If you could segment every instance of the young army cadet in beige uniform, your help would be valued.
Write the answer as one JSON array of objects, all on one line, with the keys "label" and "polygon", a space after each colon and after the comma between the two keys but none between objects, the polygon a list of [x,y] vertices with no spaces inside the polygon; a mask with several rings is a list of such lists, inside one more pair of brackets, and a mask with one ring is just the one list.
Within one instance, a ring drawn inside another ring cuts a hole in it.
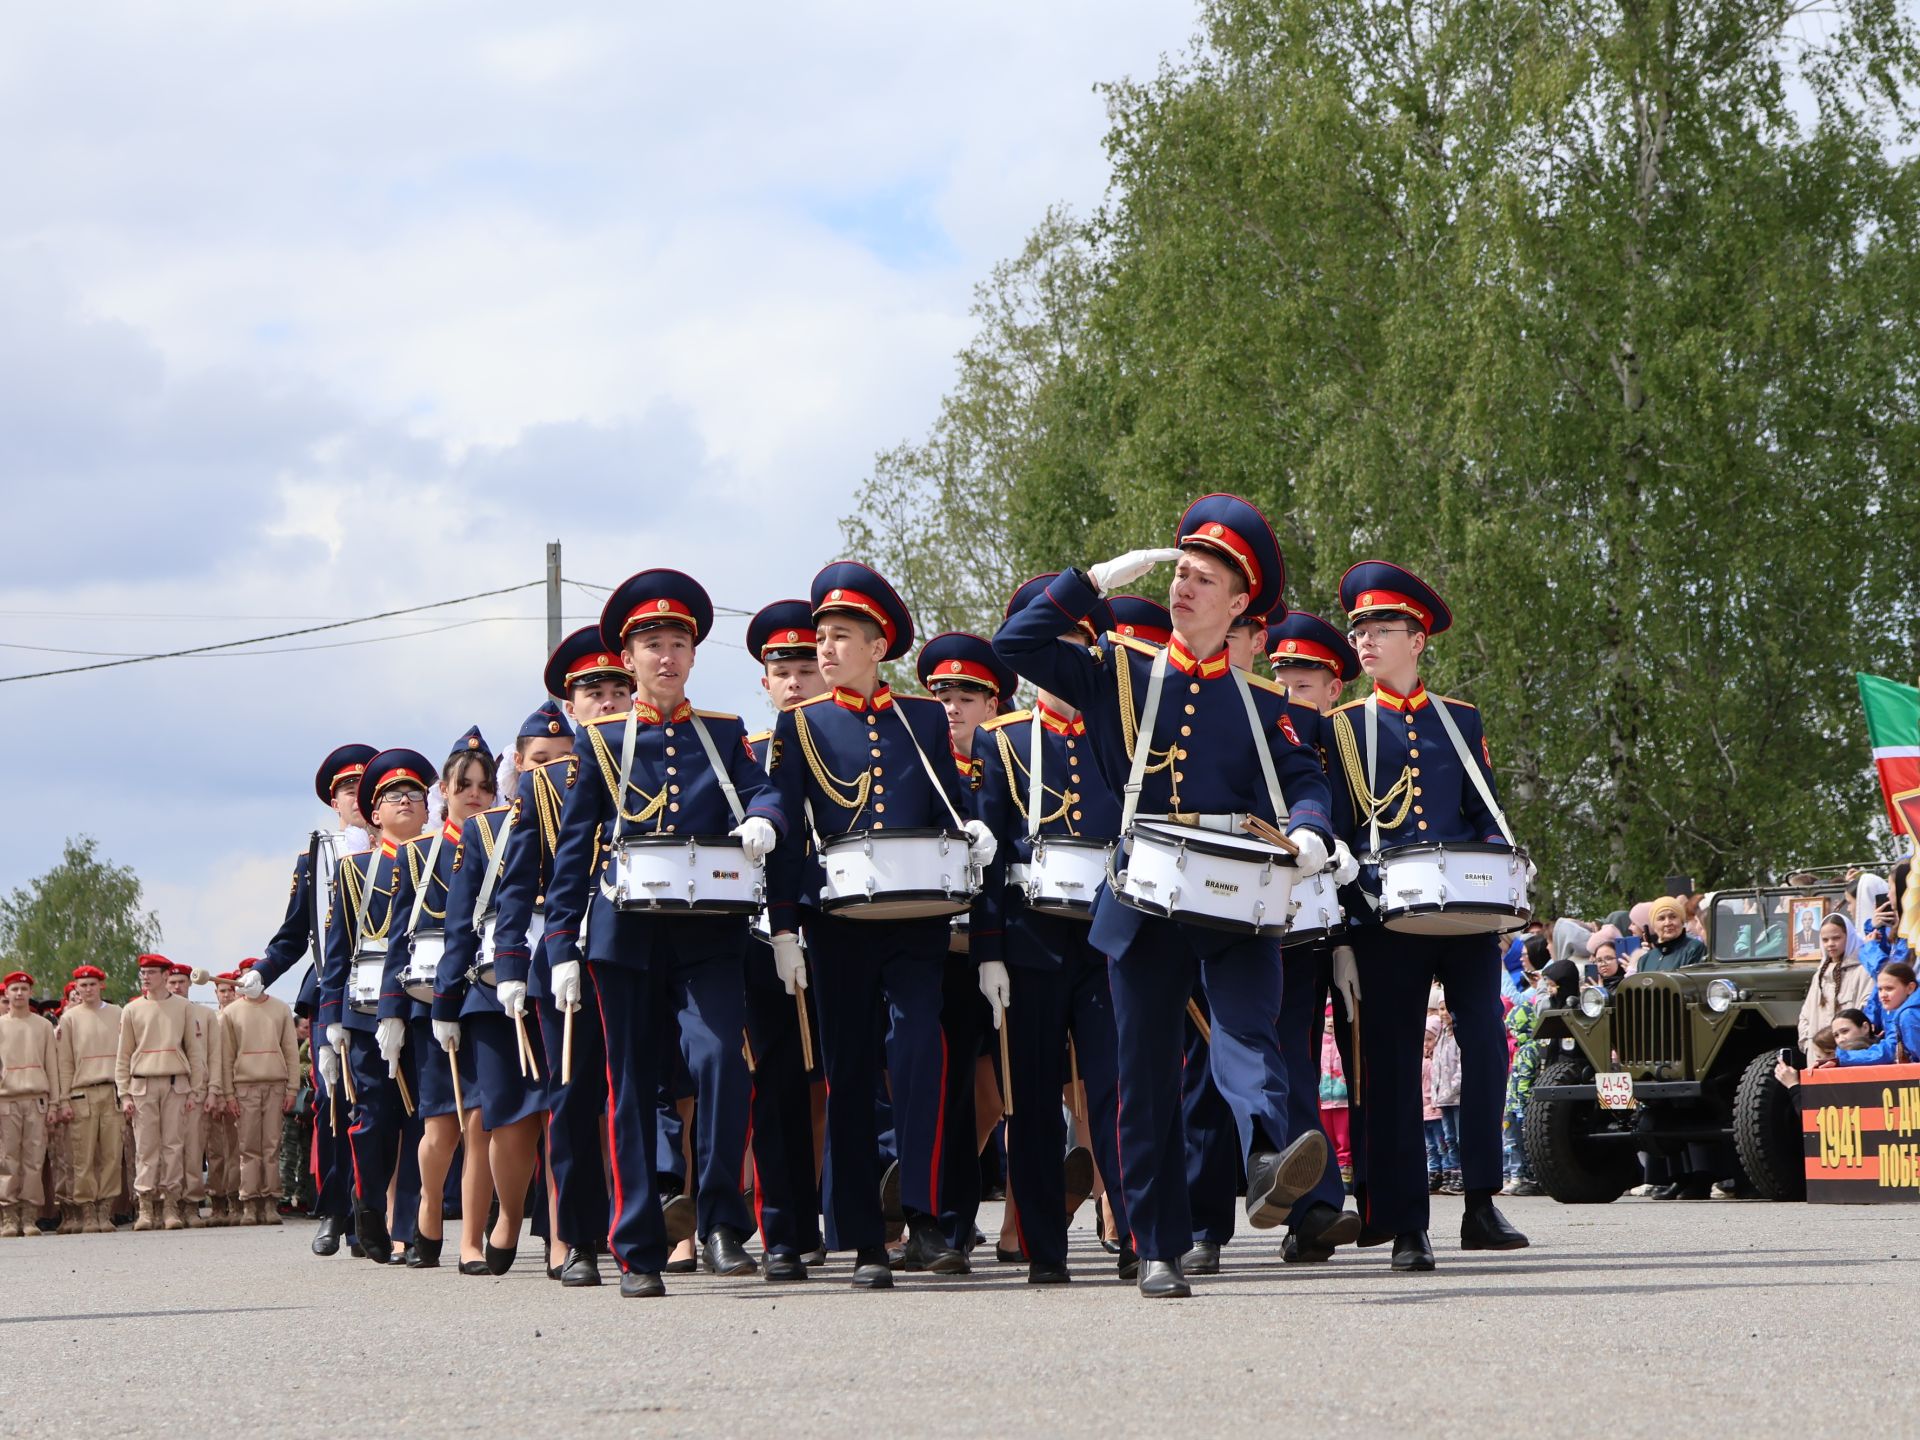
[{"label": "young army cadet in beige uniform", "polygon": [[32,978],[24,972],[13,972],[0,981],[7,1007],[0,1014],[0,1238],[40,1235],[36,1219],[45,1198],[42,1179],[52,1087],[57,1073],[53,1025],[31,1011]]},{"label": "young army cadet in beige uniform", "polygon": [[183,1188],[186,1119],[207,1087],[207,1062],[202,1032],[186,999],[167,994],[166,981],[173,965],[161,955],[142,955],[137,962],[142,993],[124,1008],[114,1077],[124,1111],[132,1122],[135,1156],[136,1230],[186,1228],[179,1206]]},{"label": "young army cadet in beige uniform", "polygon": [[65,1097],[73,1172],[73,1198],[80,1211],[82,1233],[112,1233],[112,1206],[122,1187],[123,1116],[115,1096],[115,1065],[122,1011],[101,998],[104,970],[84,964],[73,971],[73,991],[56,1028],[56,1054],[60,1070],[55,1092]]},{"label": "young army cadet in beige uniform", "polygon": [[196,1088],[185,1117],[182,1172],[181,1218],[188,1228],[202,1228],[206,1223],[200,1209],[207,1199],[207,1157],[211,1133],[211,1116],[217,1111],[225,1112],[227,1092],[224,1048],[217,1043],[217,1012],[212,1008],[189,999],[189,988],[197,980],[206,980],[204,971],[197,976],[190,966],[173,961],[167,981],[168,994],[187,1000],[192,1024],[199,1033],[201,1046],[206,1058],[206,1088]]},{"label": "young army cadet in beige uniform", "polygon": [[224,1069],[229,1078],[229,1093],[238,1106],[237,1156],[238,1200],[231,1224],[281,1224],[276,1205],[282,1116],[291,1111],[301,1084],[295,1021],[290,1006],[275,996],[236,999],[219,1014]]},{"label": "young army cadet in beige uniform", "polygon": [[223,1102],[211,1108],[207,1118],[207,1186],[210,1227],[244,1223],[238,1201],[240,1190],[238,1135],[239,1105],[232,1078],[232,1069],[224,1038],[224,1019],[235,998],[238,971],[213,976],[218,1011],[209,1042],[209,1069],[213,1069],[217,1051],[224,1090]]}]

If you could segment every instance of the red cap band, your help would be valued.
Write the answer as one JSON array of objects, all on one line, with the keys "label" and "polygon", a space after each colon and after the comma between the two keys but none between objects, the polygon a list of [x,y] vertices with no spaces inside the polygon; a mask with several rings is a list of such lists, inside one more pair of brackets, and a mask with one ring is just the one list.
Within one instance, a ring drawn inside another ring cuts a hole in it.
[{"label": "red cap band", "polygon": [[690,610],[678,600],[668,597],[660,597],[634,608],[623,622],[620,633],[623,639],[637,628],[659,624],[679,624],[697,637],[698,633],[697,623]]},{"label": "red cap band", "polygon": [[1271,652],[1270,661],[1276,667],[1292,664],[1312,663],[1325,665],[1339,675],[1342,670],[1342,660],[1331,648],[1309,639],[1288,638]]},{"label": "red cap band", "polygon": [[986,687],[994,694],[999,694],[999,682],[989,667],[972,661],[956,658],[940,662],[928,677],[927,685],[931,688],[945,681],[961,681]]},{"label": "red cap band", "polygon": [[890,648],[896,639],[896,627],[884,608],[869,596],[851,589],[835,587],[815,611],[816,623],[820,615],[837,610],[846,611],[862,615],[880,625]]},{"label": "red cap band", "polygon": [[1424,628],[1430,628],[1433,620],[1432,612],[1408,596],[1388,590],[1373,589],[1360,592],[1349,615],[1350,621],[1356,621],[1376,610],[1407,614],[1418,620]]},{"label": "red cap band", "polygon": [[1214,550],[1229,559],[1242,573],[1255,593],[1261,586],[1260,572],[1251,549],[1239,534],[1226,525],[1216,522],[1210,522],[1180,538],[1180,545],[1197,545]]}]

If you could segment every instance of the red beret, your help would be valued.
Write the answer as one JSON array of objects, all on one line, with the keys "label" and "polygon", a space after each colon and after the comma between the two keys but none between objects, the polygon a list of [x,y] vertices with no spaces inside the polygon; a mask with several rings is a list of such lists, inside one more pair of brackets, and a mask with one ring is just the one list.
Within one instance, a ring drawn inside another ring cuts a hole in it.
[{"label": "red beret", "polygon": [[137,957],[136,969],[158,968],[168,970],[173,969],[173,963],[165,957],[157,954],[144,954]]},{"label": "red beret", "polygon": [[170,973],[191,977],[193,972],[193,967],[181,962],[169,962]]},{"label": "red beret", "polygon": [[6,988],[18,983],[24,983],[30,986],[33,984],[32,977],[24,971],[15,971],[0,979],[0,989]]},{"label": "red beret", "polygon": [[245,972],[260,963],[259,957],[249,957],[242,960],[238,967],[238,972]]},{"label": "red beret", "polygon": [[235,971],[231,972],[224,972],[213,977],[216,982],[223,982],[236,983],[240,977],[239,972]]},{"label": "red beret", "polygon": [[72,980],[92,979],[104,982],[107,977],[101,968],[90,965],[82,965],[75,968],[72,973]]}]

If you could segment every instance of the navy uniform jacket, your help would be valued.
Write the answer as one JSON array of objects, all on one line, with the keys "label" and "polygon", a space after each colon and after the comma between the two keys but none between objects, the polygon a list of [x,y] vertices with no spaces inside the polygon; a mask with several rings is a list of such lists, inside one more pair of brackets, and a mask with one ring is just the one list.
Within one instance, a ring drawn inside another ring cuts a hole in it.
[{"label": "navy uniform jacket", "polygon": [[348,1030],[373,1031],[378,1017],[355,1011],[344,1003],[351,976],[363,890],[371,880],[372,893],[367,902],[366,924],[369,935],[387,936],[404,925],[404,916],[393,916],[393,898],[400,874],[397,846],[384,840],[366,854],[343,858],[336,873],[332,901],[332,914],[326,929],[320,983],[319,1027],[342,1023]]},{"label": "navy uniform jacket", "polygon": [[440,848],[431,874],[424,873],[433,842],[433,832],[424,833],[401,847],[398,887],[392,904],[396,919],[384,969],[377,1018],[426,1019],[430,1008],[407,994],[402,986],[402,974],[411,955],[411,936],[405,932],[423,884],[426,898],[420,907],[419,930],[432,931],[441,928],[447,912],[449,885],[459,858],[462,829],[450,821],[443,821]]},{"label": "navy uniform jacket", "polygon": [[669,715],[640,700],[627,713],[602,717],[584,726],[580,774],[566,797],[547,895],[547,953],[549,965],[581,959],[581,931],[585,927],[585,958],[595,963],[647,967],[661,925],[671,925],[675,952],[696,959],[704,942],[717,952],[738,951],[746,939],[747,916],[654,916],[616,909],[605,888],[615,878],[610,847],[614,829],[621,760],[628,725],[636,726],[633,758],[621,804],[626,815],[623,836],[671,834],[722,837],[738,826],[712,763],[692,724],[697,715],[715,746],[747,818],[764,818],[784,835],[785,818],[768,778],[747,746],[744,725],[737,715],[695,710],[684,701]]},{"label": "navy uniform jacket", "polygon": [[[1058,969],[1065,961],[1068,945],[1083,945],[1087,931],[1081,921],[1029,913],[1021,888],[1009,881],[1009,866],[1031,860],[1028,814],[1032,711],[1021,710],[986,721],[975,734],[974,749],[980,777],[975,799],[976,816],[986,823],[998,841],[995,859],[985,872],[982,891],[972,906],[970,953],[976,959]],[[1117,835],[1121,813],[1118,796],[1096,767],[1094,751],[1083,716],[1066,723],[1042,706],[1041,777],[1043,786],[1040,835],[1110,841]]]},{"label": "navy uniform jacket", "polygon": [[578,756],[564,756],[520,774],[516,803],[520,819],[509,829],[502,873],[495,886],[495,984],[516,981],[527,984],[530,997],[547,996],[547,979],[550,969],[544,944],[536,957],[528,938],[537,914],[543,916],[564,799],[579,772]]},{"label": "navy uniform jacket", "polygon": [[[1091,611],[1099,597],[1088,578],[1071,569],[1056,577],[1028,606],[1008,617],[994,637],[995,652],[1020,675],[1079,708],[1109,781],[1121,793],[1130,770],[1137,729],[1150,748],[1138,806],[1140,815],[1248,813],[1275,822],[1251,728],[1225,652],[1210,658],[1191,657],[1178,643],[1168,646],[1169,663],[1157,714],[1149,724],[1141,712],[1157,647],[1113,633],[1092,648],[1057,638]],[[1316,754],[1298,738],[1280,685],[1251,674],[1246,677],[1293,828],[1303,826],[1331,839],[1332,824],[1329,786]],[[1144,921],[1143,913],[1117,903],[1105,887],[1096,901],[1092,941],[1104,954],[1123,955]],[[1223,944],[1232,939],[1231,932],[1218,932]]]},{"label": "navy uniform jacket", "polygon": [[[769,913],[774,932],[796,930],[799,904],[817,904],[822,871],[807,850],[806,806],[811,805],[812,824],[822,838],[872,829],[952,830],[950,809],[969,819],[967,791],[957,765],[941,763],[953,756],[945,711],[938,701],[923,697],[898,697],[883,683],[870,700],[840,686],[780,714],[774,731],[770,769],[782,812],[791,820],[783,841],[768,862]],[[901,718],[905,718],[933,773],[924,766]]]},{"label": "navy uniform jacket", "polygon": [[493,988],[469,979],[469,972],[479,960],[480,936],[475,913],[486,872],[497,847],[504,845],[519,813],[518,805],[501,805],[469,817],[464,826],[447,893],[445,917],[445,945],[435,979],[435,996],[431,1006],[431,1019],[454,1020],[475,1013],[501,1013]]}]

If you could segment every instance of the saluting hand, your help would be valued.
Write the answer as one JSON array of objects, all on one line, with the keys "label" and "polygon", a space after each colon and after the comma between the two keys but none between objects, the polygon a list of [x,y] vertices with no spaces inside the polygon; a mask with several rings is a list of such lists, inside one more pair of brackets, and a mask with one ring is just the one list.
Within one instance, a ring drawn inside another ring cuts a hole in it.
[{"label": "saluting hand", "polygon": [[1096,590],[1103,595],[1109,595],[1118,587],[1126,585],[1137,579],[1159,564],[1177,562],[1181,553],[1177,548],[1131,550],[1113,559],[1096,564],[1089,569],[1088,574]]}]

